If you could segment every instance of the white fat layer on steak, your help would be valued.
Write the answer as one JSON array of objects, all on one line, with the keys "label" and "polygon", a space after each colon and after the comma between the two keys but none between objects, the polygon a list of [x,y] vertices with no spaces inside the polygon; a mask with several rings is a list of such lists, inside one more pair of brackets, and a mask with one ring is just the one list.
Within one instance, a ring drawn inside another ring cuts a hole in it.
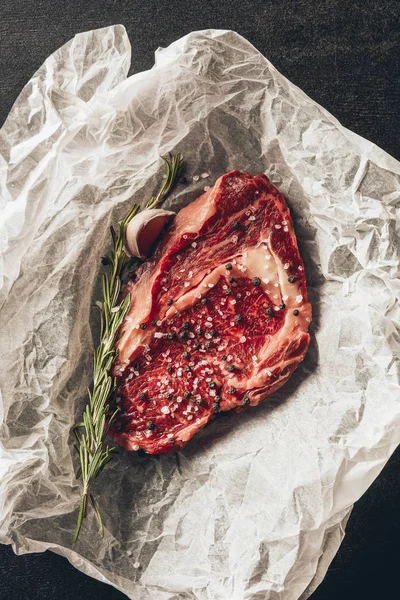
[{"label": "white fat layer on steak", "polygon": [[[263,363],[267,363],[269,357],[280,352],[280,359],[274,363],[273,370],[281,372],[286,366],[293,363],[293,358],[285,359],[285,350],[288,339],[292,343],[305,332],[307,332],[311,318],[311,306],[308,302],[304,303],[297,284],[288,282],[287,269],[280,259],[272,250],[268,240],[264,240],[261,244],[254,248],[250,248],[241,256],[236,257],[236,263],[232,272],[235,276],[244,276],[249,278],[260,277],[263,290],[268,294],[273,304],[277,307],[284,302],[286,306],[284,323],[280,330],[272,336],[267,336],[263,348],[259,351],[253,371],[254,375],[247,378],[246,382],[240,381],[233,375],[228,383],[239,389],[249,390],[267,385],[272,373],[266,365],[263,369]],[[230,410],[236,403],[234,397],[231,402],[226,401],[221,404],[221,410]],[[292,311],[299,310],[299,315],[295,316]],[[247,271],[241,271],[240,266],[244,266]],[[216,270],[220,271],[220,267]]]}]

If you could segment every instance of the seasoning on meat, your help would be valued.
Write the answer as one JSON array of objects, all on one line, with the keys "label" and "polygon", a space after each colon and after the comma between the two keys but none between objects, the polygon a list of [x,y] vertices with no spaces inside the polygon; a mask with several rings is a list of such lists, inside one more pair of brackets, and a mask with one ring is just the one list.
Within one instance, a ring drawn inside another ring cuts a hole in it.
[{"label": "seasoning on meat", "polygon": [[[308,302],[304,268],[298,249],[290,213],[283,196],[264,174],[251,177],[248,173],[233,171],[217,179],[215,185],[191,204],[180,211],[157,243],[152,257],[140,266],[124,291],[132,297],[129,313],[122,325],[117,347],[119,354],[113,373],[117,378],[120,413],[111,432],[118,443],[129,450],[141,449],[152,454],[178,451],[219,412],[231,410],[240,412],[268,397],[284,384],[304,357],[309,344],[308,328],[311,320],[311,308]],[[155,323],[158,327],[146,327],[146,323]]]}]

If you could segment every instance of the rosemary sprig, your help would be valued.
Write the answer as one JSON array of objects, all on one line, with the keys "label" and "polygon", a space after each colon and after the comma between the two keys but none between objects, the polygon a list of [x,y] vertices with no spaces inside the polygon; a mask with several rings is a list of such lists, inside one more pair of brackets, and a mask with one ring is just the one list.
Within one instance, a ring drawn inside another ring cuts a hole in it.
[{"label": "rosemary sprig", "polygon": [[[101,317],[100,338],[99,344],[94,352],[94,371],[92,387],[88,391],[88,402],[83,413],[82,421],[76,424],[73,429],[77,442],[75,446],[79,456],[80,465],[77,474],[82,480],[82,492],[76,527],[73,540],[77,541],[87,510],[89,499],[98,518],[100,535],[104,536],[104,527],[98,504],[91,492],[91,485],[112,458],[115,448],[108,445],[107,434],[118,413],[118,408],[112,412],[112,402],[118,386],[117,379],[110,373],[117,355],[115,346],[121,325],[129,309],[131,299],[129,294],[120,302],[121,278],[128,259],[124,249],[126,229],[129,222],[140,210],[139,205],[134,205],[123,220],[119,222],[116,230],[111,226],[112,246],[109,255],[102,258],[102,263],[109,266],[109,274],[102,273],[102,287],[103,301],[98,303]],[[155,208],[160,205],[175,184],[183,164],[183,157],[179,152],[176,156],[162,157],[166,165],[166,177],[158,193],[147,201],[146,208]]]}]

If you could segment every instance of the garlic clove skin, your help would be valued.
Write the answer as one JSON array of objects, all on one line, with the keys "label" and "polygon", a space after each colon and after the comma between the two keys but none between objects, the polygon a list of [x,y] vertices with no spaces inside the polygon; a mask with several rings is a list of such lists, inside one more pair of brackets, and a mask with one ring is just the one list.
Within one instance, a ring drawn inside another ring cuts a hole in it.
[{"label": "garlic clove skin", "polygon": [[130,256],[135,256],[144,259],[148,257],[152,247],[156,240],[159,236],[167,223],[176,213],[161,209],[147,209],[135,215],[129,223],[126,229],[126,240],[125,249]]}]

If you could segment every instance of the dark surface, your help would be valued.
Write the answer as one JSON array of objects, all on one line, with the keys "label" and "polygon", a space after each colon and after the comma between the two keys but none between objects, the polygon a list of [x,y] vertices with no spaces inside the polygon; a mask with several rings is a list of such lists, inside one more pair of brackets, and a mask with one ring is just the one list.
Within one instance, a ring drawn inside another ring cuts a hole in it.
[{"label": "dark surface", "polygon": [[[4,121],[20,90],[47,56],[78,32],[117,23],[125,24],[132,44],[132,65],[134,72],[149,68],[153,65],[153,53],[158,46],[165,46],[192,30],[210,28],[234,29],[251,41],[280,71],[333,114],[347,127],[376,143],[395,157],[400,158],[400,107],[399,30],[400,4],[397,0],[374,1],[370,0],[272,0],[216,0],[197,4],[191,9],[188,1],[92,0],[61,1],[49,0],[3,0],[0,5],[0,123]],[[348,524],[346,537],[324,581],[312,597],[313,600],[372,600],[397,597],[398,579],[400,521],[398,516],[400,503],[400,455],[399,451],[355,508]],[[109,599],[126,598],[122,594],[81,574],[64,559],[53,554],[15,556],[9,547],[0,546],[0,599],[19,600]]]}]

